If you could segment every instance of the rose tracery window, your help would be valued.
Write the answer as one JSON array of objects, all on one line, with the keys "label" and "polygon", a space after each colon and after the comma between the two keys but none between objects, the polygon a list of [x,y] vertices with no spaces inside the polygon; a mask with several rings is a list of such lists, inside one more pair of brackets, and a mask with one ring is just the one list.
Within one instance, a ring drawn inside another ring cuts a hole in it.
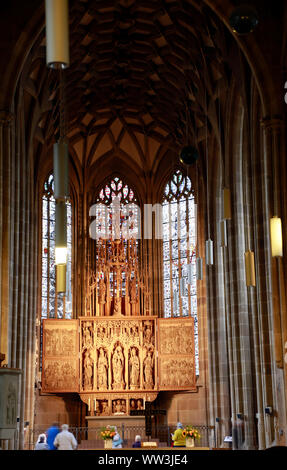
[{"label": "rose tracery window", "polygon": [[[140,230],[140,225],[139,221],[140,213],[135,193],[131,188],[118,177],[114,177],[102,187],[96,199],[97,209],[96,213],[97,227],[98,234],[102,234],[104,238],[118,238],[125,239],[132,238],[136,239],[140,238],[139,232]],[[117,210],[117,202],[118,204],[118,217],[114,216]]]},{"label": "rose tracery window", "polygon": [[67,203],[67,246],[68,250],[67,263],[67,280],[66,284],[67,290],[65,294],[57,294],[56,289],[55,243],[55,212],[56,202],[54,196],[54,183],[53,176],[51,173],[44,184],[44,189],[42,199],[42,275],[41,298],[41,318],[64,318],[69,319],[72,315],[72,296],[71,281],[72,259],[72,210],[71,203]]},{"label": "rose tracery window", "polygon": [[196,275],[196,204],[195,206],[191,181],[188,176],[184,176],[181,170],[176,170],[172,177],[166,185],[164,191],[164,195],[162,204],[163,242],[163,305],[165,317],[193,316],[195,328],[195,343],[196,369],[198,374],[198,339],[197,316]]}]

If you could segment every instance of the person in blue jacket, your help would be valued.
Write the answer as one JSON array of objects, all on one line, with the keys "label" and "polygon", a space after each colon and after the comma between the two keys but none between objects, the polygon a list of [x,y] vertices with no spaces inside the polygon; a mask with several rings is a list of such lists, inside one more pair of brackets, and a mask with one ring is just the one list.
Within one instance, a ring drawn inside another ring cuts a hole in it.
[{"label": "person in blue jacket", "polygon": [[54,441],[57,434],[60,432],[59,425],[56,421],[55,423],[53,423],[51,427],[47,430],[46,435],[47,433],[47,443],[49,447],[50,450],[57,450],[57,449],[54,445]]},{"label": "person in blue jacket", "polygon": [[117,428],[115,425],[114,430],[116,433],[113,438],[112,447],[113,448],[122,448],[122,445],[123,441],[120,436],[117,430]]}]

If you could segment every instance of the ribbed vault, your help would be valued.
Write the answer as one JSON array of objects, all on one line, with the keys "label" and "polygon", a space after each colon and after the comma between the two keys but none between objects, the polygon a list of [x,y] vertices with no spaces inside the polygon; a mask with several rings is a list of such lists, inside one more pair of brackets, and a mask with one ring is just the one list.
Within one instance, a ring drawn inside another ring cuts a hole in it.
[{"label": "ribbed vault", "polygon": [[[130,161],[140,170],[149,171],[154,169],[165,148],[176,152],[188,141],[198,146],[213,130],[218,137],[218,97],[224,104],[225,92],[228,88],[237,57],[235,44],[231,35],[209,8],[201,1],[178,1],[126,0],[116,1],[79,0],[70,2],[70,45],[71,65],[62,75],[65,89],[67,121],[67,135],[77,166],[89,167],[98,159],[112,154]],[[26,63],[21,80],[24,91],[26,111],[31,117],[32,127],[27,128],[27,133],[34,142],[34,155],[40,157],[59,135],[59,72],[47,69],[45,62],[45,31],[43,30]]]}]

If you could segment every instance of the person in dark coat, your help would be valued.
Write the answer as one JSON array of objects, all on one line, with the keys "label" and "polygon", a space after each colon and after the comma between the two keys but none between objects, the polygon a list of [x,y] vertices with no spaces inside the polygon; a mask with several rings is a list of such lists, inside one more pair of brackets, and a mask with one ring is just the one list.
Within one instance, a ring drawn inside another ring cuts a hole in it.
[{"label": "person in dark coat", "polygon": [[60,432],[59,425],[56,421],[55,423],[53,423],[51,427],[47,430],[46,435],[47,433],[47,442],[50,450],[57,450],[57,449],[54,445],[54,441],[57,434]]},{"label": "person in dark coat", "polygon": [[135,441],[132,445],[133,448],[140,448],[141,446],[141,437],[140,435],[136,435],[135,437]]}]

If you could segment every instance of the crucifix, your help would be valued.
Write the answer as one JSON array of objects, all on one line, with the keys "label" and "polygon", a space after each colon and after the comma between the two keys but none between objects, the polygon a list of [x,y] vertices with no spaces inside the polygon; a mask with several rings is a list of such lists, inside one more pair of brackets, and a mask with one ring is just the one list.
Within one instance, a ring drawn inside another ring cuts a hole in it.
[{"label": "crucifix", "polygon": [[146,436],[150,437],[152,433],[152,417],[156,415],[166,415],[166,410],[162,410],[152,409],[151,406],[152,402],[146,401],[145,404],[145,409],[143,410],[130,410],[130,415],[135,416],[145,416],[145,432]]}]

